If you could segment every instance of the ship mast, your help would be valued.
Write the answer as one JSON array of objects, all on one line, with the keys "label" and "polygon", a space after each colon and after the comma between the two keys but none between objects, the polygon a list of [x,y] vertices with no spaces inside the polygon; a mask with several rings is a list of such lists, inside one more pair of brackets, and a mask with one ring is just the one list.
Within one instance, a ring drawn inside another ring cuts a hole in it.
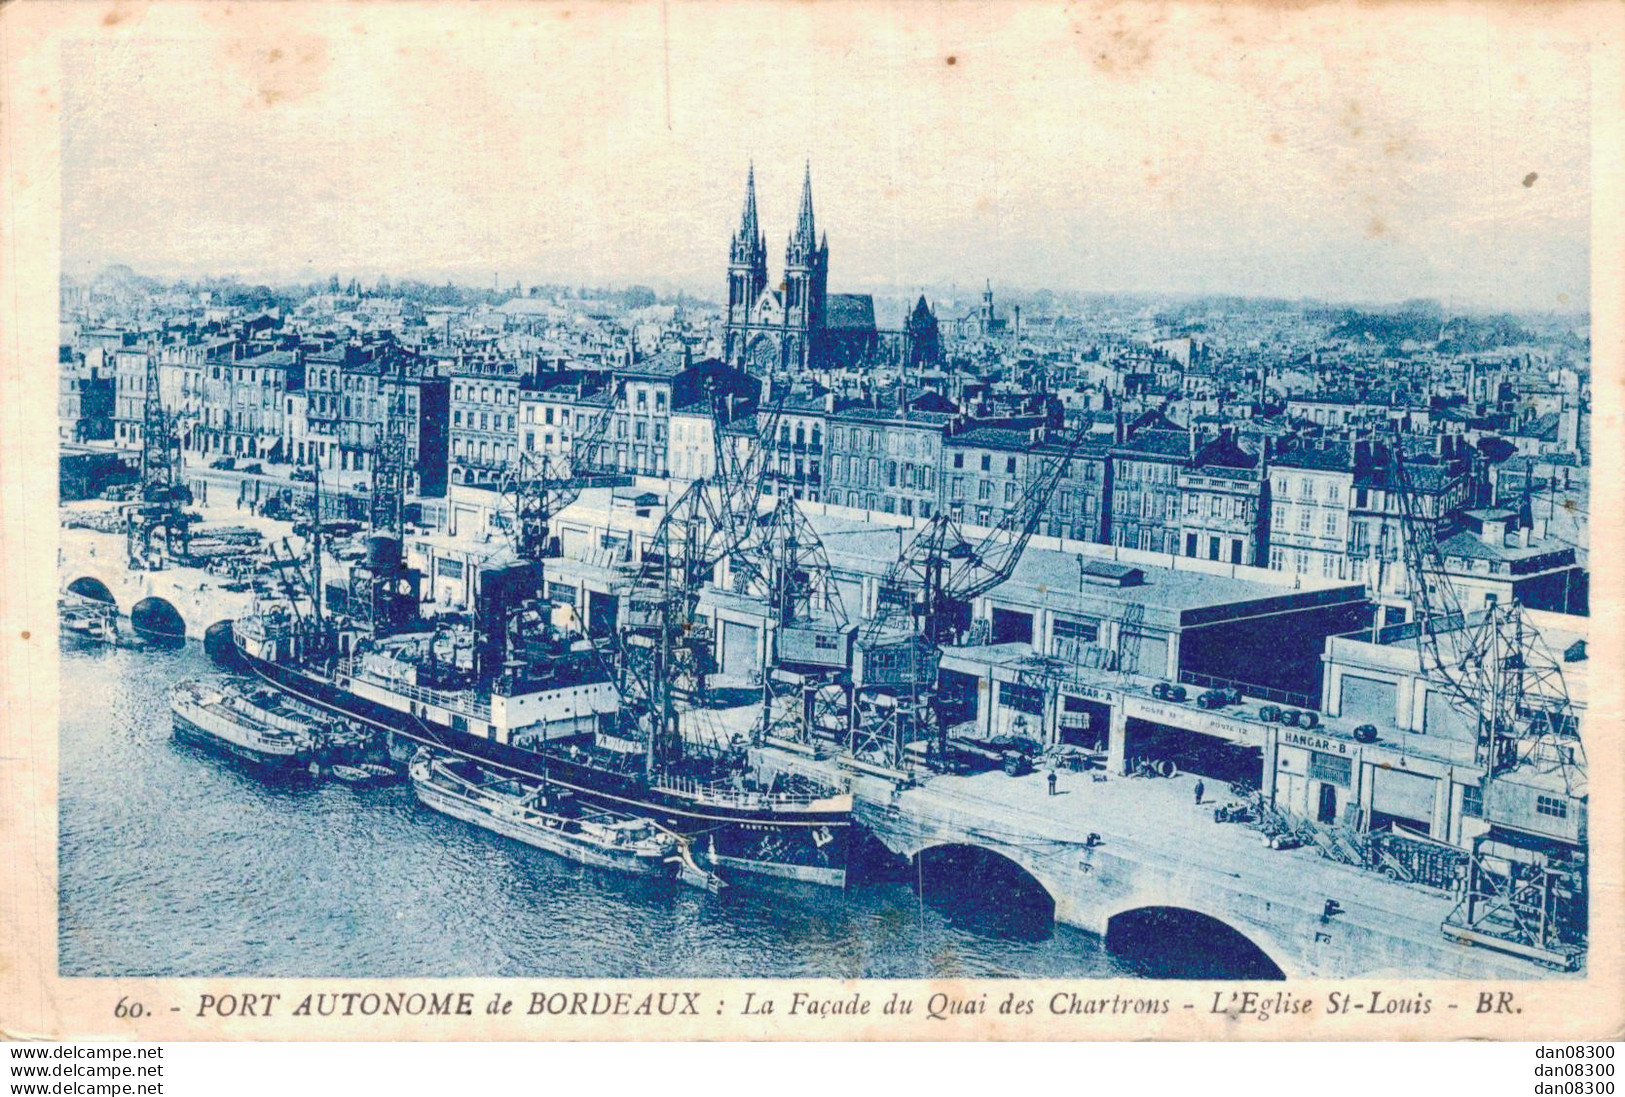
[{"label": "ship mast", "polygon": [[322,529],[320,479],[320,466],[314,459],[311,464],[313,473],[312,488],[312,530],[311,534],[313,618],[319,629],[322,623]]},{"label": "ship mast", "polygon": [[647,780],[653,781],[656,765],[657,741],[666,733],[671,721],[670,686],[671,629],[670,602],[670,565],[671,545],[669,536],[662,555],[662,592],[660,654],[658,665],[651,684],[658,694],[651,706],[651,727],[646,746],[645,763]]}]

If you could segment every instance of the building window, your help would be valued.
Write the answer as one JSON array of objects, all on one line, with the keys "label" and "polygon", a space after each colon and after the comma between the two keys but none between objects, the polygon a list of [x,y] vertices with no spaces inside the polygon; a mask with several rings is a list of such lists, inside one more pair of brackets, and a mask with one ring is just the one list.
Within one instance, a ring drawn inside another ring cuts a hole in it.
[{"label": "building window", "polygon": [[1461,813],[1464,817],[1481,818],[1483,814],[1483,791],[1481,786],[1470,786],[1463,786],[1462,793]]},{"label": "building window", "polygon": [[1016,458],[1012,457],[1007,457],[1006,466],[1006,473],[1013,476],[1016,472]]},{"label": "building window", "polygon": [[1313,779],[1338,785],[1345,788],[1349,787],[1352,777],[1352,759],[1323,753],[1318,751],[1310,751],[1308,763],[1308,775]]},{"label": "building window", "polygon": [[1000,682],[999,687],[999,701],[1002,706],[1037,716],[1043,715],[1043,693],[1040,687],[1023,685],[1013,682]]},{"label": "building window", "polygon": [[978,484],[978,499],[981,501],[991,501],[991,482],[986,480],[980,480]]},{"label": "building window", "polygon": [[955,453],[953,456],[953,467],[956,469],[962,469],[964,466],[964,457],[963,453]]},{"label": "building window", "polygon": [[1567,803],[1562,799],[1556,797],[1544,795],[1538,795],[1536,801],[1536,810],[1538,814],[1558,819],[1567,819]]},{"label": "building window", "polygon": [[981,455],[980,464],[981,471],[986,472],[990,471],[991,465],[991,459],[990,455]]},{"label": "building window", "polygon": [[1094,621],[1061,617],[1056,617],[1054,624],[1054,635],[1058,640],[1071,639],[1086,643],[1097,643],[1099,635],[1099,623]]}]

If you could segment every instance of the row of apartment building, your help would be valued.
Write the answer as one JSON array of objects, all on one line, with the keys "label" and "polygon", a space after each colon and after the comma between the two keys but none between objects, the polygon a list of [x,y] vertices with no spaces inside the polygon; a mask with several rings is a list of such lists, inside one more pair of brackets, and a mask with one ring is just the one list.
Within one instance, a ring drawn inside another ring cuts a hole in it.
[{"label": "row of apartment building", "polygon": [[[714,474],[718,430],[772,448],[764,465],[767,492],[869,512],[926,520],[941,512],[972,526],[995,527],[1023,503],[1031,486],[1068,453],[1058,410],[1045,398],[990,403],[967,414],[936,392],[860,400],[807,391],[763,398],[758,380],[721,362],[671,350],[609,369],[528,370],[496,354],[420,356],[384,339],[315,344],[265,333],[266,338],[220,337],[151,351],[130,347],[90,348],[78,369],[63,368],[62,414],[104,402],[108,373],[113,383],[112,437],[119,446],[139,447],[149,355],[156,355],[165,405],[180,412],[184,446],[198,454],[279,460],[337,470],[370,471],[387,423],[405,433],[408,491],[433,497],[452,485],[496,488],[522,456],[567,458],[590,424],[596,442],[586,460],[596,470],[691,481]],[[1109,414],[1084,414],[1084,440],[1074,449],[1036,526],[1041,534],[1333,580],[1362,582],[1385,607],[1390,621],[1404,620],[1409,593],[1404,554],[1405,515],[1430,523],[1450,566],[1462,569],[1478,602],[1515,598],[1540,608],[1569,609],[1575,550],[1546,538],[1525,514],[1471,509],[1482,496],[1479,454],[1458,435],[1421,435],[1407,441],[1408,509],[1394,486],[1386,442],[1182,429],[1154,412],[1126,425]],[[777,416],[769,438],[765,426],[769,405]]]}]

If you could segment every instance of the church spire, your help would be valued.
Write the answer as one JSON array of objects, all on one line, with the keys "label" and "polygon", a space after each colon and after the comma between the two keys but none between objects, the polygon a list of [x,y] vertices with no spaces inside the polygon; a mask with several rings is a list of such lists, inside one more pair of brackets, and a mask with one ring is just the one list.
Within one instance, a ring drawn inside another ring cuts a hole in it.
[{"label": "church spire", "polygon": [[787,262],[793,264],[808,263],[818,247],[814,219],[810,173],[810,160],[805,168],[803,185],[796,227],[787,250]]},{"label": "church spire", "polygon": [[761,239],[754,180],[754,167],[753,162],[748,168],[746,193],[740,228],[736,239],[751,245],[755,244]]},{"label": "church spire", "polygon": [[761,268],[764,275],[767,270],[767,242],[762,235],[762,224],[756,214],[756,164],[752,164],[744,177],[744,213],[739,214],[739,232],[734,232],[730,258],[737,267]]},{"label": "church spire", "polygon": [[730,255],[731,266],[747,271],[752,283],[758,280],[765,284],[766,276],[766,254],[765,239],[761,231],[757,207],[754,179],[754,167],[752,163],[748,170],[746,191],[740,225],[731,242]]}]

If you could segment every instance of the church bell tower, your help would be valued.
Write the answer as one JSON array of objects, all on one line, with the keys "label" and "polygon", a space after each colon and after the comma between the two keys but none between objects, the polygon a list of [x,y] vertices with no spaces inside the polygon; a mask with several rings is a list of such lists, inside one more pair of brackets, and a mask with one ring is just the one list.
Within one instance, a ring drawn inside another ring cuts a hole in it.
[{"label": "church bell tower", "polygon": [[725,360],[737,363],[745,353],[745,333],[750,309],[765,289],[767,282],[765,238],[760,230],[752,165],[748,171],[746,192],[740,226],[731,241],[728,271],[728,299],[725,330]]},{"label": "church bell tower", "polygon": [[806,168],[797,221],[786,248],[784,287],[785,323],[800,345],[789,348],[786,357],[805,366],[812,355],[812,344],[824,327],[824,310],[826,295],[828,260],[827,238],[821,241],[816,236],[811,187],[809,162]]}]

